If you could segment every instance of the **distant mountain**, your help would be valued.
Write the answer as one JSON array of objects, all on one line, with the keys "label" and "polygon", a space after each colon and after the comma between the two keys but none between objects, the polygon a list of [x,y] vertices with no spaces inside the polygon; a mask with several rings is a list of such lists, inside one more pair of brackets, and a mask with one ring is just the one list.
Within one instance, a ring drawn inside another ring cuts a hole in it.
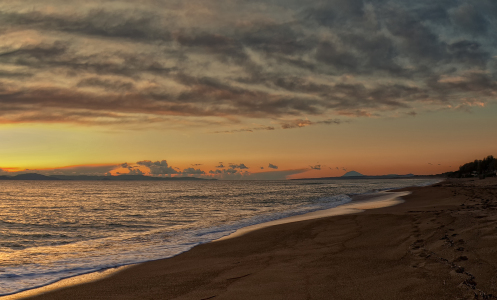
[{"label": "distant mountain", "polygon": [[414,177],[415,175],[411,173],[403,175],[396,174],[392,174],[384,175],[381,176],[391,178],[400,177],[404,178],[405,177]]},{"label": "distant mountain", "polygon": [[21,174],[11,177],[12,180],[60,180],[60,179],[52,177],[39,174],[35,173],[27,173],[25,174]]},{"label": "distant mountain", "polygon": [[358,172],[354,171],[350,171],[348,172],[341,177],[359,177],[366,176]]},{"label": "distant mountain", "polygon": [[327,177],[313,178],[291,179],[294,180],[352,180],[359,179],[357,180],[364,179],[392,179],[413,178],[435,178],[443,177],[443,174],[435,175],[416,175],[412,174],[400,175],[396,174],[380,175],[364,175],[355,171],[350,171],[340,177]]},{"label": "distant mountain", "polygon": [[47,176],[35,173],[28,173],[26,174],[21,174],[14,176],[0,176],[0,180],[81,180],[101,180],[110,181],[108,180],[117,181],[189,181],[212,180],[217,180],[215,179],[207,179],[192,177],[156,177],[141,175],[129,175],[107,176],[97,176],[75,175],[57,175]]}]

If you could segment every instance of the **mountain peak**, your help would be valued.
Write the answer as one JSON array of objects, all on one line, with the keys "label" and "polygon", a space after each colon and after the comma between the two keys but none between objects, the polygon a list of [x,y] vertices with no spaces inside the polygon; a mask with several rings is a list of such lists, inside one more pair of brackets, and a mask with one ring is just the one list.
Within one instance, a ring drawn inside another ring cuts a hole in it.
[{"label": "mountain peak", "polygon": [[353,177],[366,176],[358,172],[354,171],[350,171],[346,173],[341,177]]}]

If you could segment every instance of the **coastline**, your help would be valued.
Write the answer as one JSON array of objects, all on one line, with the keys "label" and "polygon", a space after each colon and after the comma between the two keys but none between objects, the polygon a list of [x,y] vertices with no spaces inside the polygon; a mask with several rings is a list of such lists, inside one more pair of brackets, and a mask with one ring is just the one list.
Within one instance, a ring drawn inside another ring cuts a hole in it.
[{"label": "coastline", "polygon": [[[350,202],[331,208],[308,212],[301,215],[296,215],[253,225],[241,228],[230,234],[219,239],[208,242],[212,243],[238,237],[254,231],[273,226],[296,222],[349,214],[359,213],[369,209],[374,209],[396,205],[403,202],[401,197],[409,194],[411,192],[395,192],[392,190],[384,190],[380,191],[355,195],[351,196],[352,200]],[[9,295],[0,296],[0,300],[10,300],[25,299],[42,294],[49,293],[60,289],[93,282],[106,278],[131,267],[142,264],[143,263],[136,263],[97,271],[73,276],[61,279],[48,284],[32,288]]]},{"label": "coastline", "polygon": [[370,209],[377,209],[396,205],[405,201],[400,198],[411,194],[407,191],[399,191],[387,190],[385,191],[356,195],[352,196],[352,201],[332,208],[310,212],[300,215],[292,216],[272,221],[262,223],[242,228],[231,234],[214,241],[213,242],[239,237],[254,231],[273,226],[291,223],[343,215],[360,213]]},{"label": "coastline", "polygon": [[401,189],[397,191],[413,191],[402,204],[353,214],[276,225],[251,232],[239,237],[201,245],[172,258],[139,264],[102,280],[75,286],[36,296],[30,299],[201,299],[212,297],[219,299],[328,299],[330,295],[338,299],[396,299],[400,298],[423,299],[474,299],[475,295],[495,294],[495,246],[497,216],[495,212],[497,179],[490,178],[483,180],[451,180],[428,187]]}]

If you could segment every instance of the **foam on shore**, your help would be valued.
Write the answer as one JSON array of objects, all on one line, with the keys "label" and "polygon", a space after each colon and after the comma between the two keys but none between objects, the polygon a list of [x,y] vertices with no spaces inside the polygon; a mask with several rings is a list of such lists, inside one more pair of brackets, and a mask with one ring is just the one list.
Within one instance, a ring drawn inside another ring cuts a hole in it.
[{"label": "foam on shore", "polygon": [[66,278],[57,281],[50,284],[35,288],[26,290],[21,292],[10,295],[0,296],[0,300],[14,300],[21,299],[57,290],[65,287],[72,286],[95,281],[105,278],[129,267],[133,265],[128,265],[115,268],[106,269],[98,271]]},{"label": "foam on shore", "polygon": [[[352,196],[351,202],[328,209],[320,210],[276,220],[245,227],[240,229],[229,235],[213,241],[214,242],[241,236],[250,232],[264,228],[277,225],[327,217],[350,214],[359,213],[370,209],[374,209],[392,206],[404,202],[400,197],[410,194],[410,192],[393,192],[383,191],[381,192],[371,193]],[[21,299],[53,291],[67,287],[92,282],[108,277],[129,267],[135,264],[113,268],[98,271],[66,278],[47,285],[27,290],[10,295],[0,296],[0,300],[14,300]]]},{"label": "foam on shore", "polygon": [[405,196],[410,194],[410,192],[391,192],[383,191],[383,192],[364,194],[352,197],[352,202],[328,209],[316,211],[300,215],[293,216],[268,222],[254,225],[242,228],[229,235],[216,240],[217,241],[238,237],[253,231],[272,226],[283,224],[327,217],[357,213],[367,210],[392,206],[404,202],[400,197]]}]

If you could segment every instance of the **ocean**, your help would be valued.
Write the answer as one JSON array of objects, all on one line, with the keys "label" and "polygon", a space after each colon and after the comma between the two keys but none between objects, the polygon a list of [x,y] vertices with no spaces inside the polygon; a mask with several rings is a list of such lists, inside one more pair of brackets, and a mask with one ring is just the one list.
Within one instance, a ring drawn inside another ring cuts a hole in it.
[{"label": "ocean", "polygon": [[114,181],[0,181],[0,296],[11,294],[41,286],[72,276],[130,264],[170,257],[190,249],[196,245],[218,239],[244,227],[313,211],[331,208],[350,202],[353,195],[409,186],[433,184],[439,179],[372,179],[356,180],[279,181]]}]

